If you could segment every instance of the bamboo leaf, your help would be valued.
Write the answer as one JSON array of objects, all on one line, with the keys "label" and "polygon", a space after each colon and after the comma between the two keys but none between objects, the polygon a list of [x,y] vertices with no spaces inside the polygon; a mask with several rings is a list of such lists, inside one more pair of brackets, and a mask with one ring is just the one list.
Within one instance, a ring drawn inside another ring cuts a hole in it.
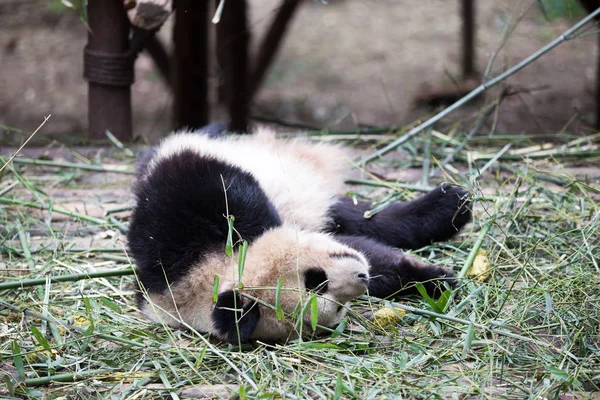
[{"label": "bamboo leaf", "polygon": [[11,342],[11,348],[13,355],[13,360],[14,366],[17,371],[18,376],[20,380],[24,380],[25,378],[25,372],[24,367],[23,358],[21,354],[21,349],[19,345],[16,341],[12,341],[14,342]]},{"label": "bamboo leaf", "polygon": [[51,347],[45,338],[42,334],[35,326],[31,326],[30,329],[38,344],[46,350],[50,351]]},{"label": "bamboo leaf", "polygon": [[431,298],[427,292],[427,291],[422,283],[418,282],[417,284],[416,282],[416,288],[423,298],[432,309],[437,313],[442,313],[442,310],[439,309],[436,303],[436,301]]},{"label": "bamboo leaf", "polygon": [[281,306],[280,297],[282,286],[282,279],[278,277],[277,282],[275,297],[275,308],[276,316],[279,321],[283,321],[285,317],[283,310]]},{"label": "bamboo leaf", "polygon": [[436,307],[443,312],[446,308],[446,306],[448,303],[451,297],[451,290],[446,289],[440,296],[436,302],[435,300]]},{"label": "bamboo leaf", "polygon": [[311,319],[311,327],[313,331],[315,331],[317,327],[318,323],[319,311],[318,302],[318,298],[316,294],[312,294],[310,301]]},{"label": "bamboo leaf", "polygon": [[225,252],[228,257],[232,257],[233,253],[233,220],[234,220],[233,216],[229,216],[228,219],[228,228],[227,239],[226,243]]},{"label": "bamboo leaf", "polygon": [[238,262],[238,285],[239,289],[243,289],[242,278],[243,274],[245,265],[246,255],[247,255],[248,243],[246,240],[243,240],[241,246],[239,247]]},{"label": "bamboo leaf", "polygon": [[462,358],[465,358],[467,354],[467,351],[471,349],[472,342],[474,337],[474,324],[472,323],[468,326],[467,330],[464,343],[463,345]]},{"label": "bamboo leaf", "polygon": [[99,299],[101,303],[102,303],[109,308],[114,311],[118,313],[121,313],[121,307],[116,303],[110,299],[105,297],[102,297]]},{"label": "bamboo leaf", "polygon": [[219,276],[217,275],[215,275],[213,287],[212,301],[215,303],[216,303],[218,299],[219,289]]},{"label": "bamboo leaf", "polygon": [[343,385],[342,374],[340,373],[338,373],[336,379],[335,391],[334,395],[334,399],[336,400],[340,399],[343,392]]}]

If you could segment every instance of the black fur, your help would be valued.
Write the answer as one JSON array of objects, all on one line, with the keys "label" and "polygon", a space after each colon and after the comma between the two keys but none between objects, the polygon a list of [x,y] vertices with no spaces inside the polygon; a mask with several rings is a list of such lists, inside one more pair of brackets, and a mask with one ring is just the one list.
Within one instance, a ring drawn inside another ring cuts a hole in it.
[{"label": "black fur", "polygon": [[216,304],[212,314],[213,322],[217,330],[221,335],[225,336],[227,341],[231,343],[242,343],[247,342],[254,331],[260,318],[260,310],[257,304],[252,302],[241,307],[243,303],[241,297],[230,290],[220,293]]},{"label": "black fur", "polygon": [[328,278],[326,273],[323,269],[314,267],[307,270],[304,277],[305,281],[305,288],[313,291],[320,294],[327,292],[328,286]]},{"label": "black fur", "polygon": [[454,273],[450,270],[433,265],[424,264],[404,254],[401,250],[395,249],[367,237],[338,235],[337,240],[362,253],[368,259],[371,266],[369,273],[370,277],[368,285],[369,295],[384,298],[418,293],[414,285],[415,282],[422,282],[428,293],[432,296],[439,296],[441,287],[441,280],[447,281],[451,286],[455,286]]},{"label": "black fur", "polygon": [[224,186],[227,190],[229,213],[235,217],[234,227],[244,239],[251,241],[269,229],[281,225],[280,217],[260,186],[252,175],[236,167],[215,159],[200,156],[192,151],[183,151],[159,162],[147,179],[138,180],[135,187],[136,203],[132,216],[128,236],[130,250],[135,260],[142,283],[149,292],[160,292],[186,274],[193,263],[198,263],[215,252],[224,252],[228,230]]},{"label": "black fur", "polygon": [[364,212],[372,208],[371,204],[367,202],[360,202],[354,206],[352,199],[345,197],[341,198],[329,211],[329,215],[332,222],[327,231],[340,235],[353,235],[370,237],[388,245],[405,249],[417,249],[437,241],[448,240],[471,220],[470,204],[466,199],[467,191],[461,188],[445,184],[410,202],[394,204],[378,213],[369,219],[364,219]]}]

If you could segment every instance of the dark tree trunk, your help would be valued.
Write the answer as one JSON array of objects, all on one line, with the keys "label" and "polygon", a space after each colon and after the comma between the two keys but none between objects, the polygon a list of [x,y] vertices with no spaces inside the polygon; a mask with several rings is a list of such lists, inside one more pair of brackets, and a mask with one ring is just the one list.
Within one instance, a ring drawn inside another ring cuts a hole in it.
[{"label": "dark tree trunk", "polygon": [[461,8],[462,16],[462,56],[463,78],[466,79],[472,77],[476,74],[475,65],[475,7],[474,0],[462,0],[462,10]]},{"label": "dark tree trunk", "polygon": [[174,56],[173,80],[175,97],[174,106],[174,116],[176,129],[185,127],[190,128],[197,128],[206,125],[209,121],[208,84],[208,42],[209,2],[204,0],[177,0],[176,4],[174,33],[173,38],[175,47]]},{"label": "dark tree trunk", "polygon": [[219,37],[218,43],[220,47],[216,52],[221,52],[223,66],[224,90],[230,118],[229,131],[242,133],[248,131],[249,94],[248,75],[248,52],[250,35],[247,24],[247,6],[245,0],[233,0],[225,3],[218,31]]}]

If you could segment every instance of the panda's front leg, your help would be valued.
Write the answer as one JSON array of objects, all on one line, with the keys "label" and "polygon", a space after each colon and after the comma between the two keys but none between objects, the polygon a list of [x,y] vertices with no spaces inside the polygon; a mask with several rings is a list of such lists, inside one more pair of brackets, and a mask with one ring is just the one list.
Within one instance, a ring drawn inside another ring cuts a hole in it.
[{"label": "panda's front leg", "polygon": [[370,264],[368,291],[369,295],[381,298],[393,297],[418,293],[414,283],[421,282],[430,296],[437,297],[443,292],[444,288],[443,282],[447,282],[452,287],[456,286],[455,274],[452,270],[442,267],[425,263],[413,256],[405,253],[400,250],[392,248],[382,243],[367,237],[361,236],[336,235],[335,239],[362,253],[368,260]]},{"label": "panda's front leg", "polygon": [[430,192],[410,202],[397,203],[390,206],[368,219],[364,218],[364,212],[372,208],[371,204],[367,202],[359,202],[355,205],[350,198],[344,197],[339,199],[337,203],[332,206],[329,213],[332,221],[329,231],[337,234],[366,236],[395,247],[406,249],[417,249],[435,242],[447,240],[456,235],[459,230],[471,220],[470,204],[467,191],[461,188],[447,184],[443,184]]}]

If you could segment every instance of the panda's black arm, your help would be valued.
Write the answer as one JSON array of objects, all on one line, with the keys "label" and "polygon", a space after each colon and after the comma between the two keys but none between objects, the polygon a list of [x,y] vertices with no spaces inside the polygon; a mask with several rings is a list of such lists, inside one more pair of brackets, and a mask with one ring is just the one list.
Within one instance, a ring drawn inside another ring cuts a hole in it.
[{"label": "panda's black arm", "polygon": [[447,281],[451,286],[455,286],[454,273],[449,269],[425,263],[412,256],[372,239],[362,236],[335,235],[337,240],[362,253],[368,260],[371,266],[369,273],[369,282],[368,287],[369,295],[384,298],[418,293],[413,283],[422,282],[430,296],[438,296],[440,292],[440,284],[442,280]]},{"label": "panda's black arm", "polygon": [[340,197],[337,203],[333,205],[329,211],[332,222],[329,231],[336,234],[357,235],[366,236],[395,247],[406,249],[416,249],[428,245],[432,242],[447,240],[456,234],[471,219],[470,204],[466,199],[467,191],[458,187],[447,185],[443,185],[420,197],[410,202],[394,204],[378,213],[369,219],[364,219],[364,212],[372,208],[371,204],[367,202],[359,202],[355,205],[349,197]]}]

